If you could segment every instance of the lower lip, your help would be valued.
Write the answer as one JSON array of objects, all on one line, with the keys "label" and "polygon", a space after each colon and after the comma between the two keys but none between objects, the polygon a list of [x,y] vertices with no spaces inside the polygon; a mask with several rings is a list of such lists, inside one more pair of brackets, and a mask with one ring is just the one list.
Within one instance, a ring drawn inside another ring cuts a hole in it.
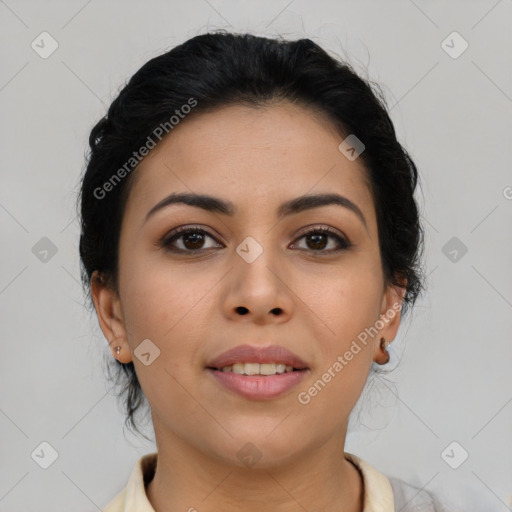
[{"label": "lower lip", "polygon": [[207,371],[221,384],[226,388],[247,398],[254,399],[271,399],[284,394],[296,386],[305,376],[308,370],[302,370],[267,376],[254,375],[250,376],[238,374],[231,372],[225,372],[208,368]]}]

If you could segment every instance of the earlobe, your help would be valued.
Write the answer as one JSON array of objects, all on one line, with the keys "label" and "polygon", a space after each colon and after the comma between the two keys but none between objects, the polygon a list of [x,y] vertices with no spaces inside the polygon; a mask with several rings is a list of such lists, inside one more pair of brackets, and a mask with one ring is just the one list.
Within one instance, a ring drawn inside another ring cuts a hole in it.
[{"label": "earlobe", "polygon": [[380,339],[380,344],[379,349],[380,351],[376,357],[375,362],[380,365],[388,364],[389,360],[389,351],[388,353],[387,348],[391,342],[382,337]]},{"label": "earlobe", "polygon": [[118,295],[105,281],[98,271],[94,271],[91,277],[91,293],[93,300],[100,327],[105,337],[108,341],[113,356],[122,363],[126,363],[131,361],[131,354],[128,343]]}]

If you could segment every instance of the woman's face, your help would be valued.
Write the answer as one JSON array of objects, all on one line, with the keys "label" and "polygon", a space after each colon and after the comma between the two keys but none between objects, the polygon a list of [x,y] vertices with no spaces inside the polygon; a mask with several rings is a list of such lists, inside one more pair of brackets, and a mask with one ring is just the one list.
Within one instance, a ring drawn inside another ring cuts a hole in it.
[{"label": "woman's face", "polygon": [[[141,386],[150,404],[157,440],[189,446],[205,455],[241,466],[246,455],[269,467],[318,449],[334,436],[344,441],[348,417],[362,390],[372,361],[381,359],[380,338],[393,339],[399,326],[399,313],[394,309],[402,297],[384,286],[374,205],[365,181],[362,160],[349,160],[337,149],[343,138],[335,133],[329,121],[311,110],[282,102],[263,108],[232,106],[184,120],[139,164],[122,223],[119,251],[119,297],[107,290],[95,295],[103,331],[122,347],[121,362],[133,361]],[[299,357],[308,367],[298,375],[243,376],[207,368],[219,355],[242,344],[258,348],[279,345]],[[147,214],[170,194],[204,194],[230,206],[232,213],[174,202]],[[352,208],[334,203],[314,207],[290,208],[279,217],[280,207],[299,197],[337,193],[356,206]],[[177,228],[194,227],[197,231],[171,239]],[[375,323],[391,311],[396,313],[391,321]],[[309,230],[328,228],[331,232],[305,235]],[[219,377],[235,382],[235,389],[226,386]]]}]

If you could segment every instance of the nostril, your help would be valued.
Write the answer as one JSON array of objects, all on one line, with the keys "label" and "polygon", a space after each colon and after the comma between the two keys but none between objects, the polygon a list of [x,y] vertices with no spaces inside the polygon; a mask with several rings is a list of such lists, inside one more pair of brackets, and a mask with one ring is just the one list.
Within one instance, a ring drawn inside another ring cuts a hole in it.
[{"label": "nostril", "polygon": [[243,307],[237,307],[236,310],[239,314],[243,315],[247,314],[248,310],[247,308]]}]

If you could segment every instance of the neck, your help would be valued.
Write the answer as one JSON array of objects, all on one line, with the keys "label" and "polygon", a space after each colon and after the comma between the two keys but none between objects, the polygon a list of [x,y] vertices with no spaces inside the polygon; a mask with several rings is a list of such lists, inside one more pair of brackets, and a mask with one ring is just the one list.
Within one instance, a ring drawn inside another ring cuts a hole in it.
[{"label": "neck", "polygon": [[345,431],[342,438],[334,436],[320,448],[298,455],[284,464],[268,465],[263,468],[260,463],[252,467],[242,467],[209,457],[181,440],[170,436],[164,437],[157,435],[158,461],[154,477],[145,490],[149,500],[156,512],[169,512],[179,510],[194,512],[238,511],[253,512],[269,509],[278,512],[299,512],[319,510],[326,512],[359,512],[363,511],[364,493],[362,478],[357,468],[343,456]]}]

